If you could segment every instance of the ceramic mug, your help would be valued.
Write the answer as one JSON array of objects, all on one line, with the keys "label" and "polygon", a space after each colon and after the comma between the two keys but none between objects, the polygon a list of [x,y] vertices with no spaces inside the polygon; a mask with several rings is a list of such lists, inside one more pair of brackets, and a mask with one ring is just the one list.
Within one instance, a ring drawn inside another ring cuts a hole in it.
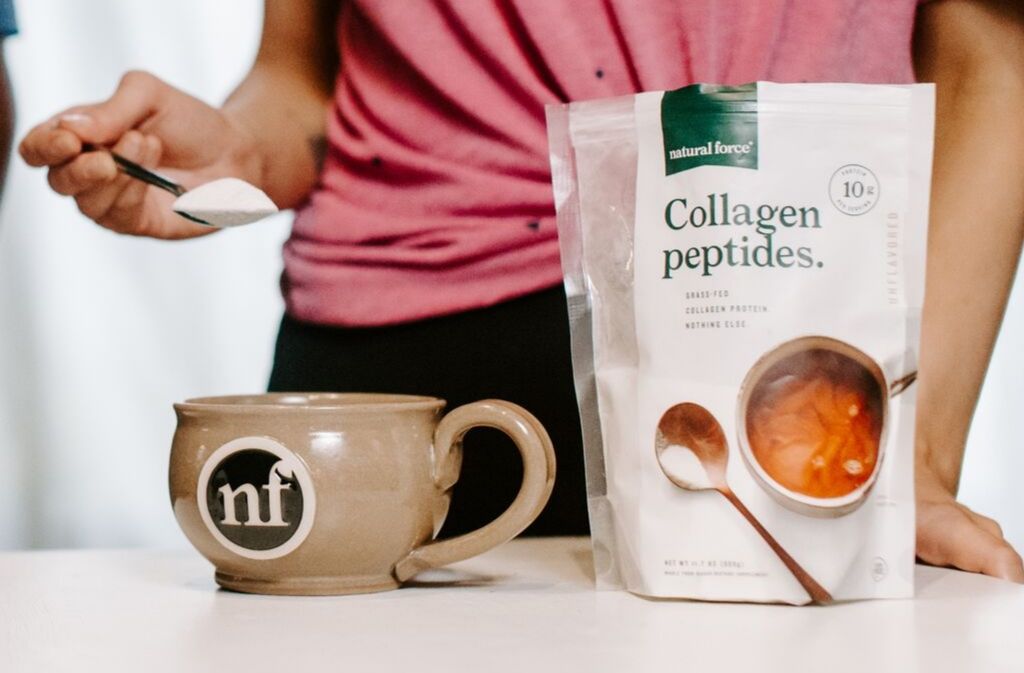
[{"label": "ceramic mug", "polygon": [[[201,398],[174,405],[178,422],[172,445],[169,475],[170,495],[176,519],[190,541],[216,567],[216,580],[222,587],[243,592],[279,594],[349,594],[394,589],[418,572],[475,556],[513,538],[535,519],[551,496],[556,460],[549,437],[537,419],[517,405],[492,399],[468,404],[442,415],[445,401],[429,397],[376,394],[268,394]],[[460,475],[462,437],[477,425],[500,429],[513,440],[523,458],[524,474],[519,493],[503,515],[478,530],[440,541],[434,539],[447,513],[451,490]]]}]

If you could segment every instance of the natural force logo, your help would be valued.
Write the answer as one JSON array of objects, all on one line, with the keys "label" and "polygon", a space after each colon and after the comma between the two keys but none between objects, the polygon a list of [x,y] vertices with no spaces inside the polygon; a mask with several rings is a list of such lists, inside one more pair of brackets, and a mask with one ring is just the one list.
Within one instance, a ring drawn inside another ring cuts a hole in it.
[{"label": "natural force logo", "polygon": [[241,556],[254,559],[274,559],[290,553],[302,543],[312,526],[315,513],[315,495],[311,480],[303,463],[283,445],[267,437],[248,437],[234,440],[223,445],[208,458],[202,469],[197,486],[197,498],[201,516],[208,529],[221,545]]},{"label": "natural force logo", "polygon": [[669,160],[684,159],[694,157],[708,157],[718,155],[742,155],[749,154],[753,151],[754,143],[750,142],[739,144],[726,144],[717,139],[713,141],[709,140],[703,145],[692,147],[682,147],[668,150],[668,156]]},{"label": "natural force logo", "polygon": [[757,139],[758,135],[757,84],[731,86],[697,84],[664,93],[661,103],[661,118],[665,157],[665,174],[670,175],[702,166],[711,165],[758,169]]}]

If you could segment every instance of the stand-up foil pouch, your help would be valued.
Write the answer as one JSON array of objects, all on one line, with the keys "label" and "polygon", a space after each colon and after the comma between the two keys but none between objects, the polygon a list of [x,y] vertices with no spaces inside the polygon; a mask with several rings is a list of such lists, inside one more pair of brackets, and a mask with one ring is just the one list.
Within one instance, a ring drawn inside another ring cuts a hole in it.
[{"label": "stand-up foil pouch", "polygon": [[574,370],[584,433],[590,513],[598,583],[650,596],[798,604],[913,595],[914,532],[913,447],[915,380],[923,292],[933,129],[933,87],[927,85],[787,84],[760,82],[741,86],[704,85],[548,108],[549,137],[562,257],[572,325]]}]

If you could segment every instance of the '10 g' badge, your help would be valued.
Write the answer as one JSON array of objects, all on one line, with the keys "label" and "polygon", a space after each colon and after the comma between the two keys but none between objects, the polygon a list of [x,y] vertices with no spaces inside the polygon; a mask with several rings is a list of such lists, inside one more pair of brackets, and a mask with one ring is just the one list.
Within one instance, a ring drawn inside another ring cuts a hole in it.
[{"label": "'10 g' badge", "polygon": [[311,480],[304,464],[286,447],[268,437],[248,437],[230,441],[213,452],[204,465],[197,484],[197,498],[201,517],[214,538],[227,549],[243,557],[254,559],[274,559],[290,553],[302,543],[312,526],[315,513],[315,495]]}]

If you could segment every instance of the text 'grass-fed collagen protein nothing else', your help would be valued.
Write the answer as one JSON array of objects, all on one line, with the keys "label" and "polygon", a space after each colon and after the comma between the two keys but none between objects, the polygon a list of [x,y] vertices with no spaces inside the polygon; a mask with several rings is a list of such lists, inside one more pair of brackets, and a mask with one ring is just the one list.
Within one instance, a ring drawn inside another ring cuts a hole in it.
[{"label": "text 'grass-fed collagen protein nothing else'", "polygon": [[763,82],[735,87],[704,85],[548,108],[548,120],[560,237],[573,333],[574,364],[586,445],[590,511],[598,582],[653,596],[800,603],[912,595],[914,551],[913,443],[914,381],[923,289],[933,125],[933,88],[929,85],[782,84]]}]

